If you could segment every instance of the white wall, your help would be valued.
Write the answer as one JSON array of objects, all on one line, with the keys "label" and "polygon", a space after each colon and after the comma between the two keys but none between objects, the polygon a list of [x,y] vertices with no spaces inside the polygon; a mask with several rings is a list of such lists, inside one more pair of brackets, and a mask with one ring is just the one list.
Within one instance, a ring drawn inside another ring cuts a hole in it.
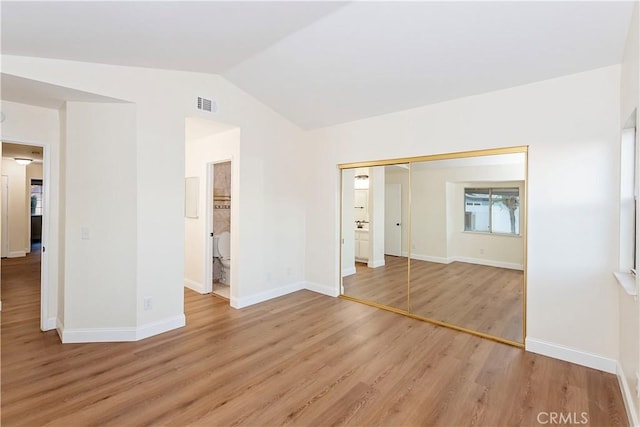
[{"label": "white wall", "polygon": [[28,232],[28,218],[26,210],[27,197],[26,176],[26,166],[17,164],[13,159],[3,158],[2,160],[1,175],[8,175],[8,236],[3,236],[3,239],[8,238],[9,242],[9,250],[7,255],[9,258],[25,256],[29,249],[29,245],[27,240]]},{"label": "white wall", "polygon": [[617,212],[611,205],[611,194],[616,194],[618,166],[615,147],[619,138],[620,66],[612,66],[592,71],[353,122],[311,132],[308,157],[316,159],[309,188],[308,247],[323,248],[307,260],[307,279],[337,288],[337,234],[339,229],[336,214],[338,193],[336,164],[529,144],[528,275],[527,300],[528,304],[527,337],[600,356],[608,361],[616,358],[618,353],[617,287],[611,273],[617,264],[616,248]]},{"label": "white wall", "polygon": [[[65,192],[66,184],[66,162],[67,120],[66,103],[59,111],[59,124],[60,130],[59,153],[58,157],[59,161],[58,165],[59,171],[59,182],[55,193],[58,199],[60,208],[58,214],[57,221],[50,221],[49,228],[59,236],[56,254],[60,254],[58,262],[55,266],[58,270],[56,295],[57,305],[57,314],[55,323],[59,331],[64,324],[64,312],[65,300],[64,296],[65,270],[65,260],[64,255],[66,251],[65,239],[63,237],[66,233],[66,218],[64,206],[66,206],[66,196]],[[55,289],[50,289],[51,294]]]},{"label": "white wall", "polygon": [[[513,268],[522,268],[523,256],[523,243],[521,237],[464,232],[464,194],[464,187],[477,186],[495,187],[495,181],[501,181],[500,186],[510,186],[519,187],[524,202],[524,186],[522,181],[507,181],[524,179],[524,166],[512,165],[504,165],[453,167],[436,167],[426,168],[414,163],[411,180],[414,191],[411,200],[412,258],[435,262],[449,263],[457,260]],[[385,179],[387,183],[402,184],[402,247],[403,257],[408,255],[409,193],[410,182],[408,169],[385,167]],[[520,221],[523,225],[524,210],[522,208]],[[485,250],[482,255],[480,249]]]},{"label": "white wall", "polygon": [[[637,423],[640,416],[640,400],[635,392],[636,381],[636,373],[640,371],[640,308],[638,298],[629,296],[620,286],[618,290],[619,302],[619,360],[622,371],[618,374],[626,380],[627,389],[623,391],[623,395]],[[640,52],[639,31],[640,21],[639,6],[636,1],[633,12],[627,37],[621,71],[620,98],[620,129],[626,127],[629,121],[639,124],[637,110],[639,105],[640,71],[639,62]],[[619,153],[619,141],[612,146],[612,151]],[[640,247],[640,241],[636,237],[637,247]],[[640,259],[636,253],[636,266]],[[636,287],[639,281],[636,277]],[[639,181],[635,181],[638,186]]]},{"label": "white wall", "polygon": [[[412,166],[411,185],[413,189],[411,200],[412,257],[423,260],[448,263],[456,260],[512,268],[522,268],[523,242],[521,236],[509,236],[493,234],[464,232],[464,187],[520,187],[521,200],[525,200],[523,181],[525,177],[524,164],[457,166],[449,167],[438,161],[431,168],[428,163],[417,163]],[[520,209],[520,224],[524,224],[524,209]]]},{"label": "white wall", "polygon": [[368,267],[373,268],[384,266],[385,262],[384,256],[385,244],[384,246],[385,236],[385,167],[371,167],[369,170],[369,196],[368,200],[369,218],[369,248]]},{"label": "white wall", "polygon": [[[148,69],[4,55],[2,59],[3,71],[9,74],[136,103],[136,142],[128,148],[135,149],[137,206],[136,223],[137,251],[134,257],[137,271],[136,326],[170,324],[183,315],[184,239],[185,116],[210,118],[238,126],[242,133],[238,210],[240,229],[238,235],[237,304],[244,305],[273,297],[304,285],[305,273],[307,172],[308,162],[298,161],[305,158],[304,133],[296,126],[220,77],[206,74]],[[196,110],[197,96],[213,96],[219,108],[215,115]],[[153,297],[153,310],[143,311],[143,297]],[[119,244],[114,242],[109,244],[114,251]]]},{"label": "white wall", "polygon": [[[232,291],[236,291],[234,262],[237,258],[238,241],[237,237],[238,231],[237,227],[238,219],[237,199],[238,195],[236,190],[240,167],[239,161],[240,139],[240,129],[233,129],[221,133],[217,133],[191,140],[186,140],[185,177],[199,177],[198,218],[184,218],[185,234],[185,251],[184,255],[185,269],[185,285],[201,293],[205,293],[205,261],[206,245],[211,239],[207,233],[207,222],[208,218],[207,199],[208,164],[232,159],[231,186],[232,190],[231,205],[231,228],[232,248],[231,260],[232,264],[231,271]],[[188,128],[190,119],[187,119]]]},{"label": "white wall", "polygon": [[[355,220],[356,214],[354,209],[355,203],[355,197],[354,182],[356,173],[354,169],[346,169],[342,171],[342,213],[341,220],[343,225],[342,230],[341,250],[342,256],[341,260],[342,272],[343,277],[348,275],[355,274]],[[363,213],[362,218],[367,217]],[[358,214],[362,213],[359,210]],[[365,208],[368,210],[368,206]]]},{"label": "white wall", "polygon": [[[60,115],[58,110],[27,105],[12,102],[2,101],[0,108],[5,116],[5,120],[0,128],[2,141],[35,145],[44,147],[44,155],[48,160],[49,169],[45,171],[44,184],[48,191],[50,199],[45,200],[45,216],[43,220],[51,224],[48,234],[43,235],[43,243],[47,248],[46,253],[42,255],[47,280],[48,292],[43,293],[41,328],[46,330],[55,328],[55,320],[58,313],[58,285],[59,277],[62,273],[59,268],[63,258],[59,247],[61,240],[59,236],[60,208]],[[43,224],[43,233],[45,232],[45,224]]]},{"label": "white wall", "polygon": [[[449,186],[451,194],[446,201],[451,205],[447,215],[447,228],[448,236],[447,257],[452,260],[499,267],[523,270],[524,245],[522,235],[464,232],[464,189],[469,187],[484,188],[496,186],[496,182],[475,182],[456,184]],[[525,200],[524,181],[500,181],[498,187],[504,187],[519,188],[519,193],[522,201]],[[521,232],[524,228],[524,202],[521,204],[519,221]],[[449,227],[449,222],[454,223]]]},{"label": "white wall", "polygon": [[136,177],[136,155],[130,148],[135,146],[136,128],[136,107],[132,104],[104,104],[80,102],[68,102],[66,106],[66,153],[65,212],[66,224],[65,235],[64,328],[72,331],[87,328],[113,328],[135,326],[136,312],[136,252],[139,245],[136,229],[137,200]]}]

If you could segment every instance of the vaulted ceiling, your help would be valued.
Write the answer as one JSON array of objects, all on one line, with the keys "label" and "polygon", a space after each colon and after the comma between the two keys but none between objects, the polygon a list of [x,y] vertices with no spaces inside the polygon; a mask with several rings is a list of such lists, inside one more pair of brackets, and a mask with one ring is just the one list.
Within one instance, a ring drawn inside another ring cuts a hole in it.
[{"label": "vaulted ceiling", "polygon": [[15,2],[1,1],[2,53],[220,74],[305,129],[317,128],[465,96],[477,94],[611,65],[621,61],[633,6],[631,1],[543,1],[495,2],[491,1],[355,2],[70,2]]}]

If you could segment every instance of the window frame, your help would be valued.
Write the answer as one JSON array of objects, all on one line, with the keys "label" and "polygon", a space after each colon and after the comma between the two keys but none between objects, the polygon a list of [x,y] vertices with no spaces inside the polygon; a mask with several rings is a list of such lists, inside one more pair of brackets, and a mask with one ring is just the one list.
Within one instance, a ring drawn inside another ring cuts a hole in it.
[{"label": "window frame", "polygon": [[[463,233],[476,233],[490,235],[496,235],[518,237],[522,237],[521,223],[520,225],[521,190],[519,186],[478,187],[471,187],[463,186]],[[494,191],[504,191],[506,190],[513,190],[517,191],[518,203],[518,216],[517,214],[518,225],[516,233],[506,232],[501,232],[493,231],[493,195]],[[478,230],[467,230],[466,214],[468,213],[466,209],[467,205],[467,200],[466,200],[468,192],[472,192],[476,190],[488,191],[488,207],[489,227],[488,231]]]}]

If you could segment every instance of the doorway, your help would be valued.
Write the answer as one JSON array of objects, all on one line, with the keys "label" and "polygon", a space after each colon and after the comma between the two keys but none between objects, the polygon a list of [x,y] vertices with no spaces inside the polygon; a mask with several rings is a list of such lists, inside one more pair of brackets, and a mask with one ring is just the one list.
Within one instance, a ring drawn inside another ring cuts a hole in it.
[{"label": "doorway", "polygon": [[185,287],[201,294],[210,294],[228,299],[233,307],[237,297],[237,263],[238,257],[234,255],[238,247],[239,223],[238,206],[240,153],[240,128],[236,126],[198,117],[187,117],[185,121],[185,178],[196,183],[197,202],[195,210],[185,217]]},{"label": "doorway", "polygon": [[385,190],[385,254],[400,257],[402,254],[402,231],[401,227],[402,223],[402,184],[387,184]]},{"label": "doorway", "polygon": [[230,299],[230,289],[232,272],[230,263],[231,235],[231,176],[232,164],[231,160],[209,163],[208,178],[207,205],[211,207],[206,220],[211,227],[209,235],[212,240],[210,244],[211,250],[211,277],[207,277],[207,281],[211,284],[211,289],[214,294],[226,299]]},{"label": "doorway", "polygon": [[48,175],[48,154],[44,146],[40,145],[2,141],[2,239],[1,243],[3,263],[3,277],[5,274],[4,267],[18,263],[32,266],[27,270],[14,272],[13,281],[23,281],[33,282],[33,276],[38,278],[34,284],[38,290],[29,294],[33,298],[39,298],[40,314],[40,329],[44,331],[55,329],[55,316],[49,317],[48,258],[45,245],[48,235],[49,190]]}]

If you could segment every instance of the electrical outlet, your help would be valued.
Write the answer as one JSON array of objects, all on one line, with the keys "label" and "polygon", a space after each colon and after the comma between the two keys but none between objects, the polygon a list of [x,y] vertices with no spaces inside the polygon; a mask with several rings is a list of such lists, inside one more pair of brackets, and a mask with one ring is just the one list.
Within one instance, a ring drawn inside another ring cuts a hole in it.
[{"label": "electrical outlet", "polygon": [[286,272],[287,273],[287,277],[290,277],[292,272],[292,269],[289,267]]},{"label": "electrical outlet", "polygon": [[145,297],[143,300],[144,310],[147,311],[151,310],[152,308],[152,297]]},{"label": "electrical outlet", "polygon": [[485,251],[484,249],[480,249],[479,251],[480,255],[484,255]]}]

